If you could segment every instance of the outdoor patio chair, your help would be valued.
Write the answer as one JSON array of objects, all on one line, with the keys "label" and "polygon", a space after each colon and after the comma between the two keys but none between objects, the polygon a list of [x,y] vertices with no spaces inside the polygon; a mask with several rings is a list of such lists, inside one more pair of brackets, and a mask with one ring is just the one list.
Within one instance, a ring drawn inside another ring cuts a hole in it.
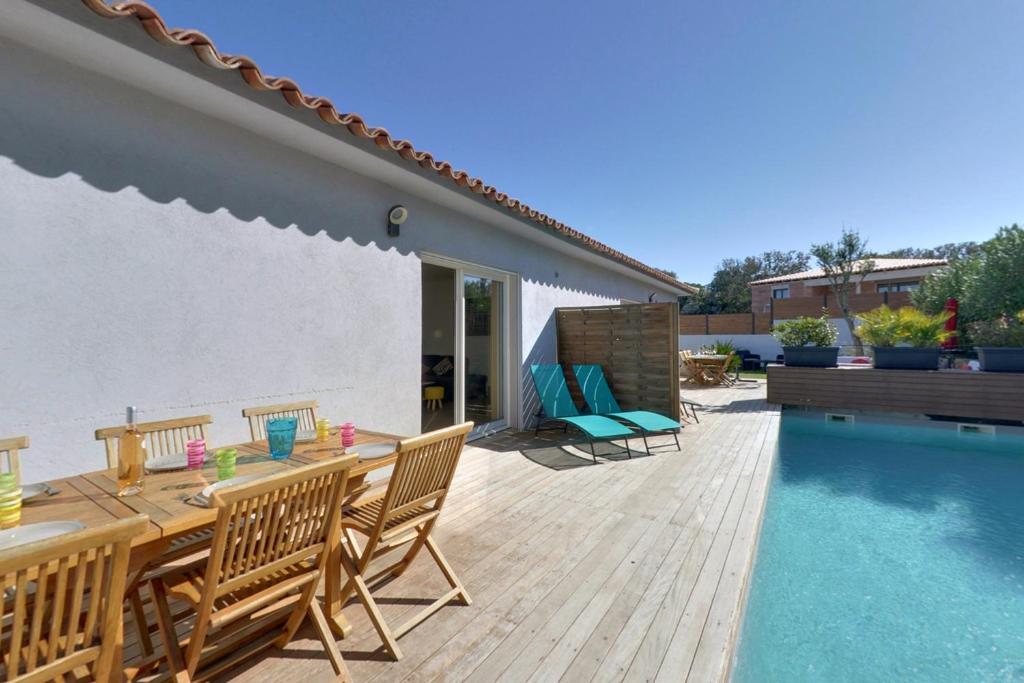
[{"label": "outdoor patio chair", "polygon": [[266,429],[266,422],[271,419],[282,417],[297,417],[297,431],[314,431],[316,426],[318,402],[314,400],[290,403],[246,408],[242,410],[242,416],[248,419],[252,441],[259,441],[267,438]]},{"label": "outdoor patio chair", "polygon": [[16,482],[21,483],[20,459],[19,452],[22,449],[27,449],[29,445],[29,440],[28,436],[16,436],[18,437],[0,438],[0,472],[8,472],[13,474]]},{"label": "outdoor patio chair", "polygon": [[[688,350],[683,350],[679,352],[681,375],[681,381],[689,381],[701,385],[707,385],[712,383],[712,379],[708,373],[706,367],[699,363],[693,358],[693,354]],[[683,376],[685,370],[686,377],[684,379]]]},{"label": "outdoor patio chair", "polygon": [[[214,491],[210,505],[218,511],[210,554],[159,570],[151,579],[159,627],[171,676],[180,681],[213,677],[270,646],[285,647],[307,616],[312,622],[336,675],[350,681],[346,666],[315,593],[331,550],[339,545],[341,500],[347,484],[349,471],[359,456],[349,455]],[[180,639],[169,606],[169,597],[185,604],[189,628]]]},{"label": "outdoor patio chair", "polygon": [[[144,435],[147,459],[186,452],[188,440],[207,438],[207,426],[213,422],[209,414],[136,424],[136,429]],[[146,581],[144,568],[129,578],[126,591],[141,648],[147,656],[153,653],[149,624],[146,618],[143,598],[139,589]],[[156,563],[164,564],[180,557],[187,556],[209,545],[212,535],[212,528],[205,531],[176,538]],[[95,439],[104,443],[108,468],[117,468],[119,440],[127,425],[96,429]]]},{"label": "outdoor patio chair", "polygon": [[[397,458],[388,486],[382,494],[357,500],[343,511],[342,520],[346,543],[342,547],[342,565],[349,578],[341,592],[342,605],[354,592],[362,603],[387,652],[397,661],[402,655],[396,640],[453,600],[470,605],[470,596],[448,563],[431,535],[446,499],[467,435],[473,427],[472,421],[399,441],[396,448]],[[372,594],[379,580],[399,576],[409,567],[423,547],[427,548],[451,589],[396,629],[389,628]],[[399,560],[369,576],[368,572],[372,561],[406,544],[412,544]],[[361,549],[353,531],[367,538]]]},{"label": "outdoor patio chair", "polygon": [[64,679],[106,681],[120,680],[121,662],[117,659],[123,642],[123,600],[132,539],[146,530],[149,518],[139,515],[102,525],[7,549],[0,553],[0,674],[8,681],[46,681]]},{"label": "outdoor patio chair", "polygon": [[729,370],[735,357],[735,352],[729,352],[723,362],[719,365],[707,366],[707,371],[709,372],[713,382],[719,384],[727,386],[733,386],[736,381],[728,376]]},{"label": "outdoor patio chair", "polygon": [[543,365],[531,365],[531,373],[541,405],[535,430],[535,435],[540,431],[544,422],[552,421],[561,423],[564,431],[571,425],[584,434],[588,439],[593,460],[597,463],[594,441],[610,441],[616,439],[623,439],[626,445],[627,455],[631,459],[628,437],[635,436],[634,430],[610,418],[599,415],[581,415],[577,409],[569,392],[563,371],[559,364]]},{"label": "outdoor patio chair", "polygon": [[646,450],[650,455],[650,449],[646,439],[648,435],[663,433],[672,433],[676,446],[679,450],[678,431],[683,428],[680,422],[655,412],[639,410],[635,411],[622,411],[613,395],[600,365],[592,364],[573,364],[573,370],[584,399],[591,413],[626,422],[640,428]]}]

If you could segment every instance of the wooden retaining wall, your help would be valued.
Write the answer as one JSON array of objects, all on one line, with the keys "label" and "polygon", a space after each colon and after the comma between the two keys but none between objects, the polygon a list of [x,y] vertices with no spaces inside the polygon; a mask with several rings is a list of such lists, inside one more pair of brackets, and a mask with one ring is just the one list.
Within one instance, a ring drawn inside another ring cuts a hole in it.
[{"label": "wooden retaining wall", "polygon": [[558,361],[562,364],[571,391],[578,406],[585,406],[572,370],[572,364],[598,364],[602,366],[613,393],[623,410],[650,410],[679,419],[679,316],[677,303],[664,303],[556,309],[556,318]]},{"label": "wooden retaining wall", "polygon": [[881,370],[872,368],[806,368],[779,366],[767,366],[767,398],[770,403],[825,408],[932,415],[997,420],[1024,421],[1024,375],[1011,373],[996,373],[944,371]]}]

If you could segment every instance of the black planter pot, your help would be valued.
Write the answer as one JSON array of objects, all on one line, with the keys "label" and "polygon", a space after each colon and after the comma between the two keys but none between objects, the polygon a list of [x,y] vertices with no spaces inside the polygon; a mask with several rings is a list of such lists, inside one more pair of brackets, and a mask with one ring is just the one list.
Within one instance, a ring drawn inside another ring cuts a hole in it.
[{"label": "black planter pot", "polygon": [[783,347],[784,355],[784,362],[785,366],[804,367],[836,367],[839,347],[794,347],[789,346]]},{"label": "black planter pot", "polygon": [[936,370],[938,367],[941,350],[940,348],[885,347],[872,347],[874,354],[874,367],[878,369]]},{"label": "black planter pot", "polygon": [[1024,373],[1024,347],[976,347],[982,371],[990,372],[1005,372]]}]

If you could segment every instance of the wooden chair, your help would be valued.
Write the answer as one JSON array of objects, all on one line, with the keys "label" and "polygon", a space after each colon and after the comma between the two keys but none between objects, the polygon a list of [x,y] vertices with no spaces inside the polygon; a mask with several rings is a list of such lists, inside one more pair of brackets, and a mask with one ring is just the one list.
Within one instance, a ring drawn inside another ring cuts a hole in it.
[{"label": "wooden chair", "polygon": [[298,421],[297,431],[308,431],[316,429],[318,403],[314,400],[300,402],[245,408],[242,412],[243,417],[248,419],[253,442],[266,439],[266,422],[270,419],[281,417],[296,417]]},{"label": "wooden chair", "polygon": [[21,476],[19,452],[20,449],[27,449],[29,446],[29,438],[26,436],[20,436],[0,439],[0,472],[6,471],[14,474],[17,482],[21,483]]},{"label": "wooden chair", "polygon": [[728,377],[728,371],[732,364],[735,354],[734,352],[730,352],[722,363],[707,366],[707,371],[711,379],[712,383],[728,386],[732,386],[734,383],[732,379]]},{"label": "wooden chair", "polygon": [[[166,646],[168,667],[178,680],[207,679],[270,645],[285,647],[307,615],[316,629],[337,675],[348,681],[348,672],[315,593],[330,551],[339,544],[341,504],[351,466],[358,460],[351,454],[214,492],[211,504],[218,512],[210,556],[163,571],[151,579],[161,637]],[[191,617],[184,640],[178,640],[167,596],[186,603]]]},{"label": "wooden chair", "polygon": [[712,382],[704,366],[699,363],[693,356],[692,352],[687,350],[679,351],[680,357],[681,365],[688,375],[685,381],[691,381],[700,385],[706,385]]},{"label": "wooden chair", "polygon": [[[354,593],[363,604],[385,648],[396,661],[403,656],[395,640],[457,597],[465,605],[471,604],[470,597],[431,536],[451,484],[467,435],[474,425],[468,422],[401,441],[397,445],[397,459],[388,487],[383,494],[358,500],[344,511],[342,521],[346,541],[342,549],[342,564],[349,578],[341,593],[341,605]],[[425,546],[452,589],[396,629],[388,628],[369,588],[382,578],[400,576]],[[401,559],[372,575],[367,574],[373,560],[407,543],[412,543]],[[365,545],[361,550],[353,531],[367,537]]]},{"label": "wooden chair", "polygon": [[0,556],[0,673],[5,681],[24,681],[65,680],[64,676],[99,681],[115,681],[121,672],[121,662],[116,659],[123,646],[122,606],[132,538],[144,532],[149,518],[141,515],[5,550]]},{"label": "wooden chair", "polygon": [[[153,458],[187,451],[187,441],[198,438],[207,439],[207,426],[213,422],[211,415],[194,416],[136,424],[137,429],[145,435],[147,458]],[[140,646],[146,655],[152,655],[154,650],[150,636],[150,625],[146,619],[143,597],[139,589],[146,581],[146,567],[132,575],[126,590]],[[212,538],[212,530],[208,529],[176,539],[155,564],[165,564],[181,557],[190,555],[208,546]],[[108,468],[117,468],[119,439],[127,425],[96,429],[95,439],[104,442]]]},{"label": "wooden chair", "polygon": [[[147,459],[185,452],[189,440],[207,437],[207,426],[213,422],[211,415],[200,415],[153,422],[136,424],[137,429],[145,435]],[[104,442],[108,468],[117,468],[118,447],[119,438],[127,428],[124,424],[118,426],[98,429],[94,432],[96,440]]]}]

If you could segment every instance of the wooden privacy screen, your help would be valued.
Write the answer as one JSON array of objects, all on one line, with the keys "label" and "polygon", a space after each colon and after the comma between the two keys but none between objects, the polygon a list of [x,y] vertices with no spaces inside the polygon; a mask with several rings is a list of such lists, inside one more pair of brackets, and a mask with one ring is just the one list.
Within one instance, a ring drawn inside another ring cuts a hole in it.
[{"label": "wooden privacy screen", "polygon": [[574,399],[579,407],[585,405],[572,370],[572,364],[601,364],[614,396],[623,410],[650,410],[679,419],[679,361],[678,352],[679,316],[677,303],[662,303],[556,309],[558,359],[561,364]]}]

